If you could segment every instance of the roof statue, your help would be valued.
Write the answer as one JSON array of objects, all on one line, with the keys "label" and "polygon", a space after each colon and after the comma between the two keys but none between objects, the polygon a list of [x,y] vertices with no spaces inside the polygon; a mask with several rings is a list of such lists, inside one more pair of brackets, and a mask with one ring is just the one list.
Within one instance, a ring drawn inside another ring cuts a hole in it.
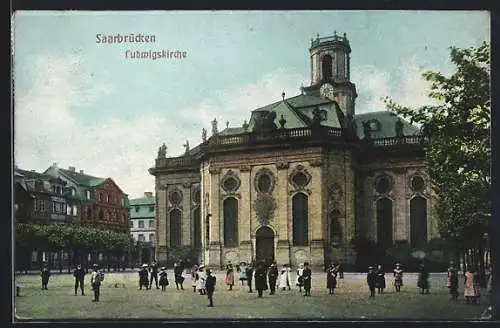
[{"label": "roof statue", "polygon": [[367,140],[371,139],[370,130],[370,126],[369,122],[365,121],[362,122],[363,126],[363,129],[364,139],[368,139]]},{"label": "roof statue", "polygon": [[185,147],[185,154],[189,154],[188,153],[190,149],[189,142],[187,139],[185,144],[182,145]]},{"label": "roof statue", "polygon": [[404,136],[403,129],[403,123],[399,117],[398,119],[395,123],[395,133],[396,137],[402,137]]},{"label": "roof statue", "polygon": [[205,142],[206,142],[207,138],[207,130],[204,128],[202,128],[202,141]]},{"label": "roof statue", "polygon": [[244,130],[244,132],[247,132],[249,127],[249,125],[246,120],[245,120],[242,126]]},{"label": "roof statue", "polygon": [[159,148],[158,153],[158,158],[164,158],[166,157],[167,147],[164,142]]},{"label": "roof statue", "polygon": [[286,120],[283,115],[282,113],[279,121],[280,127],[280,128],[284,129],[285,128]]},{"label": "roof statue", "polygon": [[217,121],[215,117],[214,119],[211,124],[212,124],[212,135],[214,135],[218,134]]},{"label": "roof statue", "polygon": [[229,121],[226,121],[226,128],[230,127],[229,126]]}]

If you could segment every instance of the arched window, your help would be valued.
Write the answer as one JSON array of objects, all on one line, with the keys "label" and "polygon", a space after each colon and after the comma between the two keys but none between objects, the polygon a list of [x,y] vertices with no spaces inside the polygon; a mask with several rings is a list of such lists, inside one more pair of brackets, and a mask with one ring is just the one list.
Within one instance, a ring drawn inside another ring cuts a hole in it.
[{"label": "arched window", "polygon": [[193,230],[193,241],[194,239],[193,245],[196,249],[197,248],[201,247],[201,214],[200,207],[197,207],[193,212],[194,229]]},{"label": "arched window", "polygon": [[412,248],[421,247],[427,243],[427,200],[423,197],[417,196],[410,200],[410,243]]},{"label": "arched window", "polygon": [[332,58],[330,55],[326,55],[322,57],[322,76],[323,80],[328,80],[332,78]]},{"label": "arched window", "polygon": [[387,198],[382,198],[377,201],[377,237],[378,245],[386,249],[391,247],[393,242],[393,234],[392,201]]},{"label": "arched window", "polygon": [[335,211],[330,212],[329,219],[329,231],[330,243],[333,247],[337,247],[341,245],[342,243],[342,227],[340,223],[341,217],[341,213],[337,210],[333,210]]},{"label": "arched window", "polygon": [[174,209],[170,211],[170,247],[173,248],[177,248],[181,246],[181,211],[178,209]]},{"label": "arched window", "polygon": [[308,244],[308,198],[305,194],[301,193],[297,193],[292,199],[293,225],[293,246],[303,246]]},{"label": "arched window", "polygon": [[223,207],[224,229],[224,245],[227,247],[234,247],[238,246],[238,204],[237,199],[233,197],[228,197],[223,202]]}]

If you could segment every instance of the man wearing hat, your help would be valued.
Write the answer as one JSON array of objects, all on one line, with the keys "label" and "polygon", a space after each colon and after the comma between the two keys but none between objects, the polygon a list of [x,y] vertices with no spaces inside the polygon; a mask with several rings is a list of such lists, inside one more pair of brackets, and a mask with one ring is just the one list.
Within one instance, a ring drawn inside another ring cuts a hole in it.
[{"label": "man wearing hat", "polygon": [[165,267],[161,267],[161,269],[159,275],[159,283],[161,287],[162,292],[166,291],[166,285],[167,287],[169,283],[168,281],[166,269]]},{"label": "man wearing hat", "polygon": [[99,265],[94,263],[93,267],[93,271],[91,275],[91,283],[92,289],[94,293],[94,297],[93,302],[97,302],[99,301],[100,293],[100,288],[101,284],[104,279],[104,275],[99,269]]},{"label": "man wearing hat", "polygon": [[377,274],[375,271],[373,266],[370,266],[368,267],[367,282],[370,292],[370,297],[375,297],[375,291],[377,279]]},{"label": "man wearing hat", "polygon": [[182,274],[184,269],[182,264],[180,263],[182,262],[177,262],[175,263],[174,264],[174,277],[177,290],[179,290],[179,285],[181,290],[184,290],[183,285],[184,278]]},{"label": "man wearing hat", "polygon": [[213,295],[216,283],[216,277],[211,275],[211,271],[208,269],[206,269],[206,283],[205,281],[206,292],[208,297],[209,303],[208,307],[213,307]]},{"label": "man wearing hat", "polygon": [[401,269],[401,265],[398,263],[396,263],[395,268],[393,271],[394,277],[394,284],[396,291],[396,292],[400,292],[400,289],[403,284],[403,270]]},{"label": "man wearing hat", "polygon": [[155,281],[156,289],[159,289],[158,282],[158,263],[157,265],[156,261],[153,261],[150,266],[150,274],[149,289],[153,288],[152,287],[153,280]]},{"label": "man wearing hat", "polygon": [[268,290],[267,289],[266,268],[263,262],[259,262],[255,271],[255,289],[256,289],[258,293],[258,297],[262,297],[263,293],[264,290]]},{"label": "man wearing hat", "polygon": [[149,282],[148,275],[149,277],[148,269],[148,265],[144,263],[139,271],[139,288],[141,291],[143,286],[147,289],[145,290],[149,289]]},{"label": "man wearing hat", "polygon": [[44,263],[43,266],[42,270],[40,274],[42,282],[42,290],[48,290],[48,287],[47,287],[49,280],[51,274],[49,269],[48,268],[47,263]]},{"label": "man wearing hat", "polygon": [[279,273],[275,262],[273,262],[270,266],[268,274],[269,284],[270,291],[270,295],[274,295],[275,293],[276,286],[278,275]]},{"label": "man wearing hat", "polygon": [[305,292],[304,296],[311,296],[311,282],[312,272],[310,268],[309,267],[309,263],[307,262],[304,263],[304,268],[302,276],[303,280],[303,285]]},{"label": "man wearing hat", "polygon": [[73,273],[75,280],[74,294],[76,297],[77,293],[78,287],[80,287],[81,293],[81,295],[85,296],[84,291],[84,281],[85,271],[79,263]]}]

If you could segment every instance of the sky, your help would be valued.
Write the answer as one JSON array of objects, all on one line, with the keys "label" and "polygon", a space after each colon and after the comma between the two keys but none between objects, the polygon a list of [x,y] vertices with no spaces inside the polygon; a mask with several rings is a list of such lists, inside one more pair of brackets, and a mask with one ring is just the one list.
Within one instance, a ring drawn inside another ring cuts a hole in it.
[{"label": "sky", "polygon": [[[415,107],[431,103],[427,96],[428,86],[421,76],[423,71],[432,70],[450,74],[454,71],[449,58],[449,46],[465,47],[476,46],[490,39],[489,13],[485,11],[296,11],[169,11],[129,12],[19,11],[13,16],[14,136],[14,162],[19,168],[43,172],[54,163],[63,168],[73,166],[97,177],[111,177],[130,198],[140,197],[147,191],[154,191],[154,177],[147,172],[154,164],[158,148],[164,142],[167,146],[167,156],[180,156],[184,151],[183,144],[188,140],[192,148],[201,142],[201,128],[211,131],[210,122],[216,117],[220,128],[241,126],[249,118],[251,110],[279,100],[284,90],[287,98],[300,94],[300,85],[310,85],[309,43],[312,38],[346,33],[351,46],[351,80],[357,87],[356,113],[386,110],[382,98],[388,96],[401,104]],[[154,36],[155,43],[132,43],[110,44],[97,43],[97,34],[104,36],[130,33]],[[137,51],[186,51],[186,58],[132,59],[129,53]]]}]

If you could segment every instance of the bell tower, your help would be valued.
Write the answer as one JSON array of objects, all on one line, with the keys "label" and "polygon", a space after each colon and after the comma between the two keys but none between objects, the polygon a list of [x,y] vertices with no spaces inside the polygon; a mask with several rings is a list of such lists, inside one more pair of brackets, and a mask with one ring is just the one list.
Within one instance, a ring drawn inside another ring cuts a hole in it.
[{"label": "bell tower", "polygon": [[335,31],[333,36],[322,37],[316,36],[316,39],[311,39],[309,51],[311,60],[311,82],[310,86],[301,88],[306,95],[321,96],[326,97],[337,102],[344,114],[354,115],[355,100],[357,96],[355,85],[350,80],[350,58],[351,48],[345,32],[341,38]]}]

